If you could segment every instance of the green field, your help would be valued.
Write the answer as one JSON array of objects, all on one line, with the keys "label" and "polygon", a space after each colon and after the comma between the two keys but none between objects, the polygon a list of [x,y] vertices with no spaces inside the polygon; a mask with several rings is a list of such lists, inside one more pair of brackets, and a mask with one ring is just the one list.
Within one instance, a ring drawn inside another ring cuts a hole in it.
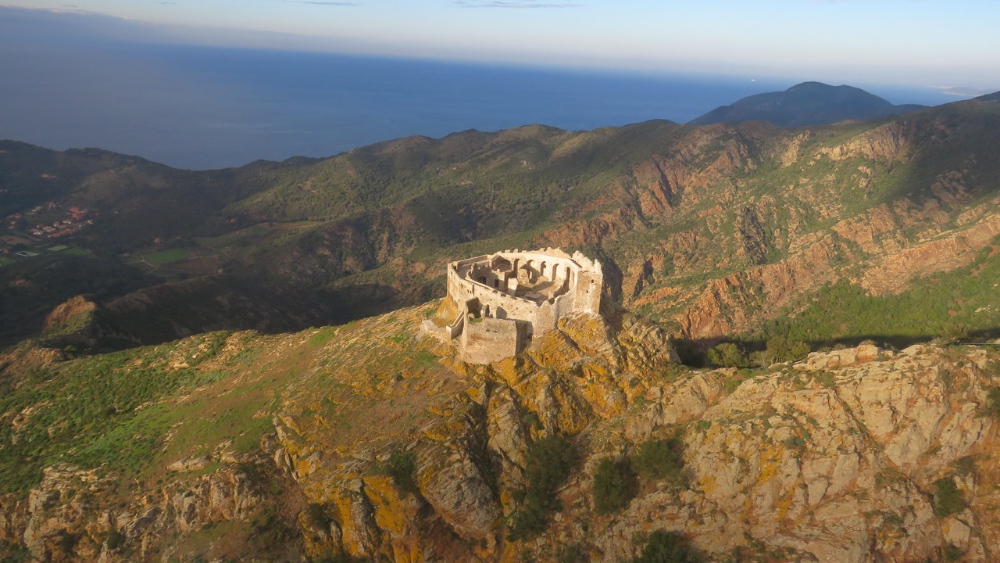
[{"label": "green field", "polygon": [[85,249],[77,247],[69,247],[62,251],[61,252],[62,255],[75,256],[79,256],[83,257],[92,256],[91,252]]},{"label": "green field", "polygon": [[141,255],[146,262],[153,266],[161,266],[186,260],[191,257],[190,251],[183,249],[169,249],[148,254]]}]

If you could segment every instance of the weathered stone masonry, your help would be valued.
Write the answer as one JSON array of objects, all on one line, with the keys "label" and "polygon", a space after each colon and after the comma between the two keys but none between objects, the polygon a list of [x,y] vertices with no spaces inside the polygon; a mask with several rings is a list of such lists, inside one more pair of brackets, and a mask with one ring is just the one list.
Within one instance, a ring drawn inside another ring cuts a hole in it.
[{"label": "weathered stone masonry", "polygon": [[445,326],[433,321],[424,321],[425,332],[446,340],[459,339],[460,356],[468,363],[488,363],[512,356],[521,351],[532,337],[556,328],[559,319],[574,313],[599,314],[603,282],[603,272],[600,264],[577,252],[571,256],[559,249],[547,249],[535,251],[510,250],[453,262],[448,265],[447,276],[448,297],[459,314],[453,319],[443,319]]}]

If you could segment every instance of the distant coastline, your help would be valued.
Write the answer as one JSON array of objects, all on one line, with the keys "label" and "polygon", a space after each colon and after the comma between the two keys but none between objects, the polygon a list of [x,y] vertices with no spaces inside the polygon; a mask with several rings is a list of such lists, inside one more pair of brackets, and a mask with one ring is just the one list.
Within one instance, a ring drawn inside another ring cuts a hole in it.
[{"label": "distant coastline", "polygon": [[[20,48],[17,53],[0,38],[0,136],[56,149],[95,147],[138,156],[180,168],[204,169],[237,166],[259,159],[282,160],[293,156],[326,157],[366,144],[412,135],[442,136],[469,128],[489,131],[539,123],[570,130],[592,129],[658,119],[686,122],[714,108],[752,94],[783,89],[792,81],[683,75],[649,76],[478,65],[341,55],[208,47],[104,42],[100,44],[59,43],[33,49]],[[945,103],[955,98],[933,90],[871,89],[895,102]]]}]

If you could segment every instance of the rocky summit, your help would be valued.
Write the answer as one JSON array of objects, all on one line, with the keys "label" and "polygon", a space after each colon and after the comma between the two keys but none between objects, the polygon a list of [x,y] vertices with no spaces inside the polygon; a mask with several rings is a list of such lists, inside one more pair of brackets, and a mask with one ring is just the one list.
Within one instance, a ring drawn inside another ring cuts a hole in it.
[{"label": "rocky summit", "polygon": [[[150,348],[68,360],[26,345],[5,355],[3,492],[0,532],[8,556],[48,560],[302,560],[477,561],[568,560],[629,561],[676,539],[690,557],[713,561],[894,561],[995,558],[1000,538],[996,432],[1000,415],[1000,354],[993,347],[922,344],[895,351],[866,343],[755,369],[693,369],[682,367],[664,329],[623,311],[572,315],[532,342],[521,355],[484,366],[462,363],[455,347],[420,333],[420,323],[435,314],[435,302],[340,326],[272,336],[248,332],[212,333]],[[82,372],[117,387],[84,391],[74,377]],[[88,407],[57,414],[86,391]]]}]

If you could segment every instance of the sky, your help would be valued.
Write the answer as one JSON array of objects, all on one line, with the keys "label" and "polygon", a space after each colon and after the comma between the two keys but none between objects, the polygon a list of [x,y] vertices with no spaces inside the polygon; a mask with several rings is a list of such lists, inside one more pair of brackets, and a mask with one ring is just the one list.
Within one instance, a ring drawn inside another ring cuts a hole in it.
[{"label": "sky", "polygon": [[690,72],[770,77],[794,76],[837,84],[862,82],[962,89],[976,93],[1000,90],[1000,32],[1000,1],[983,0],[573,0],[0,0],[0,6],[107,15],[139,24],[145,39],[189,44],[241,46],[612,70],[647,73]]}]

